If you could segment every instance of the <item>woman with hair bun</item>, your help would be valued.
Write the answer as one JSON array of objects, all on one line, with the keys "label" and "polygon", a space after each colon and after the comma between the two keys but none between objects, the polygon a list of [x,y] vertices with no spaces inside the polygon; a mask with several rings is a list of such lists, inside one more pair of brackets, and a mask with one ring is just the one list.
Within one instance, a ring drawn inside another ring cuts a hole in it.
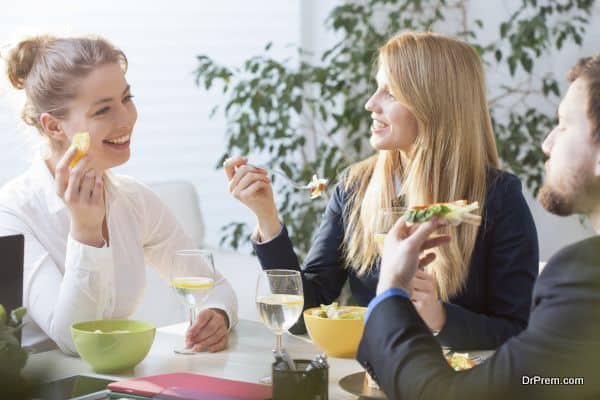
[{"label": "woman with hair bun", "polygon": [[[27,98],[22,117],[25,123],[34,127],[48,142],[48,154],[35,160],[25,173],[0,188],[0,235],[25,234],[24,304],[33,323],[27,324],[23,339],[24,345],[33,345],[50,338],[66,353],[76,353],[70,331],[72,323],[83,320],[125,318],[132,314],[144,293],[146,264],[156,268],[163,277],[168,277],[175,251],[194,247],[169,210],[149,188],[131,178],[112,173],[110,169],[129,161],[133,129],[138,118],[131,88],[126,79],[127,61],[125,54],[101,37],[66,38],[47,36],[38,36],[21,41],[7,56],[7,78],[16,89],[24,90]],[[215,285],[208,295],[205,309],[201,311],[186,337],[187,346],[197,350],[217,351],[226,348],[229,329],[237,322],[237,299],[230,285],[217,271]],[[89,149],[84,156],[72,143],[74,135],[81,132],[89,132]]]}]

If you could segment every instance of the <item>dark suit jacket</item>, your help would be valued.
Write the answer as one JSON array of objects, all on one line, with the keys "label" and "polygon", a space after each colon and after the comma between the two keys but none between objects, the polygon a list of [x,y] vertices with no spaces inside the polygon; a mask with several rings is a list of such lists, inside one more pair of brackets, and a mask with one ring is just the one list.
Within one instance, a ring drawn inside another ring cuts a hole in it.
[{"label": "dark suit jacket", "polygon": [[[437,338],[442,344],[458,349],[465,348],[494,349],[510,337],[519,333],[526,327],[531,303],[531,295],[538,268],[538,251],[537,234],[531,214],[522,194],[520,181],[514,175],[491,168],[488,174],[488,186],[487,197],[483,212],[483,222],[480,227],[469,268],[469,272],[464,289],[444,304],[448,320]],[[341,247],[345,228],[344,208],[349,198],[339,184],[333,193],[303,268],[303,277],[305,308],[328,304],[337,299],[344,284],[348,280],[354,299],[359,305],[366,306],[374,296],[379,275],[379,260],[367,276],[358,276],[353,268],[346,268]],[[298,268],[299,263],[285,227],[280,235],[265,244],[255,244],[255,249],[263,269],[282,268]],[[302,332],[304,328],[302,324],[291,331]]]},{"label": "dark suit jacket", "polygon": [[[466,372],[454,372],[442,356],[440,348],[409,300],[398,296],[387,298],[374,308],[367,321],[357,358],[366,369],[371,371],[390,399],[432,400],[507,399],[547,400],[600,399],[600,235],[565,248],[551,259],[535,285],[532,311],[527,329],[501,346],[492,358]],[[584,385],[522,385],[523,381],[536,377],[584,378]]]}]

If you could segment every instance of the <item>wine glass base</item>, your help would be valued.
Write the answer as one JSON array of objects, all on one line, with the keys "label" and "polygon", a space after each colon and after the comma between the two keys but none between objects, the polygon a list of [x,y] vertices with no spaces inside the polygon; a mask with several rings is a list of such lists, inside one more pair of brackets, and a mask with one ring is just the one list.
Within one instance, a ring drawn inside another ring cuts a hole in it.
[{"label": "wine glass base", "polygon": [[199,353],[190,348],[177,348],[173,350],[175,354],[190,355],[198,354]]}]

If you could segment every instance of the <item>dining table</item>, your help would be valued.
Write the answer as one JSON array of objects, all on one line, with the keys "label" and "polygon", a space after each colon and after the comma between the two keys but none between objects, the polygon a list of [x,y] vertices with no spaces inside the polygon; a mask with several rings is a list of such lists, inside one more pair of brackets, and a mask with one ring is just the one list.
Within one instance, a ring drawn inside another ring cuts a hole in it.
[{"label": "dining table", "polygon": [[[191,355],[176,354],[173,350],[183,344],[187,323],[174,324],[157,329],[154,341],[146,357],[132,370],[111,374],[99,374],[94,372],[89,364],[81,358],[68,355],[56,349],[30,355],[23,372],[25,377],[36,377],[43,376],[47,382],[75,375],[86,375],[115,380],[122,380],[153,375],[178,372],[187,372],[240,381],[258,383],[260,378],[271,374],[271,366],[274,360],[272,350],[275,343],[275,338],[272,332],[259,322],[241,319],[231,331],[227,350],[213,353],[202,352]],[[343,378],[365,370],[354,358],[343,358],[329,357],[329,400],[359,399],[360,397],[343,389],[338,382]],[[322,352],[305,336],[286,334],[283,339],[283,346],[293,359],[311,359]],[[474,352],[477,356],[486,357],[492,352]]]}]

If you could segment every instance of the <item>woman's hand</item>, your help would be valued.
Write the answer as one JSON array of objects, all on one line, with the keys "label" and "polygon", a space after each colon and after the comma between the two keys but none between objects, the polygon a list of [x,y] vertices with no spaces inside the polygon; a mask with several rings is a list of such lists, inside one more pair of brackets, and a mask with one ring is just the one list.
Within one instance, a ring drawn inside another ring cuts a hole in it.
[{"label": "woman's hand", "polygon": [[277,209],[275,204],[271,182],[265,170],[253,167],[247,165],[247,159],[243,157],[230,157],[224,163],[224,168],[228,181],[228,190],[233,196],[248,207],[257,216],[260,239],[264,241],[268,240],[277,235],[281,229],[281,224],[278,217]]},{"label": "woman's hand", "polygon": [[413,291],[411,284],[418,268],[423,268],[435,259],[435,253],[422,254],[425,250],[437,247],[449,241],[450,237],[446,235],[430,238],[431,233],[441,227],[436,218],[422,224],[408,226],[404,218],[399,218],[385,238],[379,279],[377,287],[377,295],[390,288],[399,288],[409,294]]},{"label": "woman's hand", "polygon": [[198,352],[203,351],[216,352],[226,349],[228,341],[228,326],[229,322],[226,314],[223,310],[217,309],[205,309],[199,313],[194,324],[188,330],[186,336],[186,347]]},{"label": "woman's hand", "polygon": [[89,155],[84,156],[73,168],[69,168],[69,163],[73,158],[77,151],[75,147],[71,146],[56,166],[55,175],[56,194],[63,200],[70,211],[71,217],[70,235],[77,241],[92,246],[99,247],[104,244],[103,227],[106,216],[104,194],[104,186],[102,172],[89,168],[90,160]]},{"label": "woman's hand", "polygon": [[432,331],[440,331],[445,323],[446,317],[444,308],[438,298],[436,282],[433,276],[418,268],[411,283],[412,291],[411,299],[416,309],[421,317]]}]

